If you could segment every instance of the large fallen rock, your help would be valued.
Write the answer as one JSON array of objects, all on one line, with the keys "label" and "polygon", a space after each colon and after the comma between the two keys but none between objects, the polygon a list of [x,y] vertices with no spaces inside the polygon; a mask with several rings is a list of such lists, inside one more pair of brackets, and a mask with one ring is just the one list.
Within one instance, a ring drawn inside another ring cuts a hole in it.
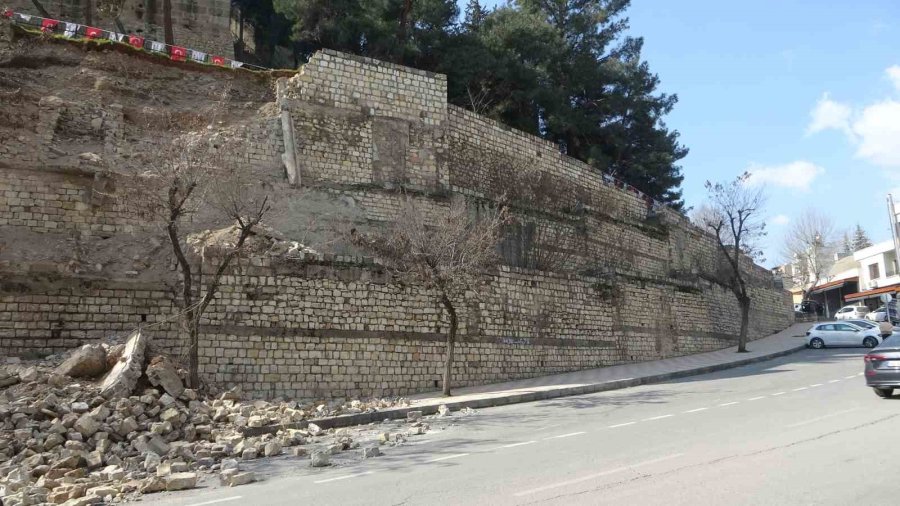
[{"label": "large fallen rock", "polygon": [[77,350],[54,371],[55,374],[63,375],[75,378],[90,378],[99,376],[107,371],[106,352],[103,346],[88,344]]},{"label": "large fallen rock", "polygon": [[152,359],[145,372],[150,383],[154,386],[161,386],[168,394],[174,398],[179,398],[185,389],[183,382],[178,374],[175,364],[169,359],[163,356],[157,356]]},{"label": "large fallen rock", "polygon": [[140,329],[131,334],[126,343],[125,348],[119,361],[107,375],[101,385],[100,395],[107,399],[126,397],[131,394],[142,374],[144,356],[149,339],[143,336]]}]

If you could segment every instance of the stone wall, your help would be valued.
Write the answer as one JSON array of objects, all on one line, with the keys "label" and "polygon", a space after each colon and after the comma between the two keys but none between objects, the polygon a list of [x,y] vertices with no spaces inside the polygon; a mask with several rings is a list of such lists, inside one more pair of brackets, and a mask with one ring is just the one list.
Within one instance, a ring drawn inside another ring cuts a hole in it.
[{"label": "stone wall", "polygon": [[[514,197],[515,224],[508,229],[501,248],[507,265],[485,276],[483,289],[458,301],[461,325],[456,367],[456,385],[468,385],[709,351],[735,344],[739,311],[731,293],[709,282],[720,263],[713,239],[678,215],[578,161],[562,155],[554,145],[447,104],[445,77],[325,50],[313,57],[297,76],[280,82],[273,103],[233,108],[231,123],[222,127],[239,138],[228,145],[237,163],[273,191],[278,209],[273,217],[289,228],[294,217],[287,212],[311,191],[356,208],[367,226],[380,227],[396,219],[404,198],[413,198],[426,207],[429,221],[442,216],[452,198],[465,198],[473,208],[489,205],[501,194]],[[239,385],[259,396],[309,397],[407,394],[435,388],[440,375],[447,323],[432,294],[396,282],[372,262],[323,255],[312,261],[245,260],[227,276],[202,325],[201,366],[204,377],[223,386]],[[114,178],[104,176],[154,134],[127,120],[138,106],[126,110],[101,102],[83,103],[70,96],[66,100],[50,98],[25,106],[14,97],[0,97],[0,116],[20,127],[0,125],[0,138],[27,143],[0,147],[0,222],[5,229],[27,231],[51,244],[70,234],[100,237],[136,234],[138,219],[105,195],[115,194]],[[47,353],[149,324],[158,346],[177,354],[182,351],[173,319],[171,270],[160,281],[93,278],[58,272],[44,277],[0,262],[0,270],[11,271],[0,288],[0,349],[5,353]],[[767,270],[753,266],[752,339],[781,330],[793,321],[789,294],[776,288]],[[284,159],[293,154],[300,177],[288,180]],[[77,154],[86,146],[103,156],[99,166]],[[15,241],[0,241],[0,247],[19,248]],[[293,134],[282,131],[284,112]]]}]

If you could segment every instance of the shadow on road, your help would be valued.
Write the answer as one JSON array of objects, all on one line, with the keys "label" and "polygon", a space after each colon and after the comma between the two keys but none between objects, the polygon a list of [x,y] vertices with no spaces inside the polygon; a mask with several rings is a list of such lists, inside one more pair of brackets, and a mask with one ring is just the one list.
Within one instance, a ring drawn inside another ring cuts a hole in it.
[{"label": "shadow on road", "polygon": [[855,357],[859,361],[860,371],[863,365],[862,358],[868,350],[864,348],[828,348],[820,350],[806,350],[773,360],[712,373],[676,379],[666,382],[665,384],[689,383],[721,379],[728,379],[772,374],[796,371],[800,368],[812,365],[824,365],[844,362]]}]

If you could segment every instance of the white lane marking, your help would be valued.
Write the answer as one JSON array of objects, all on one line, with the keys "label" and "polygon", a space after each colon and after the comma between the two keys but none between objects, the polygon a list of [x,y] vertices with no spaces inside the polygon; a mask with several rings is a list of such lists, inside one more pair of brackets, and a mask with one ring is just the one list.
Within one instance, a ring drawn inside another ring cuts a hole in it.
[{"label": "white lane marking", "polygon": [[844,380],[845,379],[852,379],[856,377],[856,375],[848,375],[850,376],[845,376]]},{"label": "white lane marking", "polygon": [[316,481],[314,481],[314,484],[319,484],[342,480],[373,474],[375,471],[366,471],[364,472],[347,475],[340,476],[332,478]]},{"label": "white lane marking", "polygon": [[865,373],[857,373],[856,376],[858,377],[863,375]]},{"label": "white lane marking", "polygon": [[724,407],[738,404],[739,402],[737,401],[733,401],[735,402],[730,402],[717,405],[720,407]]},{"label": "white lane marking", "polygon": [[608,428],[615,428],[627,426],[636,424],[638,422],[628,422],[626,423],[622,423],[614,425],[608,426]]},{"label": "white lane marking", "polygon": [[432,463],[447,460],[458,458],[470,455],[469,453],[465,453],[461,454],[457,454],[441,457],[426,461],[425,463]]},{"label": "white lane marking", "polygon": [[824,385],[822,384],[813,384],[808,387],[810,388],[814,388],[819,387]]},{"label": "white lane marking", "polygon": [[792,390],[794,392],[802,391],[808,389],[808,387],[800,387]]},{"label": "white lane marking", "polygon": [[760,396],[756,397],[747,399],[747,401],[754,401],[759,400],[765,398],[765,396]]},{"label": "white lane marking", "polygon": [[675,415],[669,414],[665,415],[662,415],[645,419],[641,421],[647,422],[645,421],[651,421],[663,419],[668,418],[673,416]]},{"label": "white lane marking", "polygon": [[544,440],[548,440],[564,438],[571,437],[584,434],[587,433],[582,431],[583,432],[577,432],[560,435],[544,438]]},{"label": "white lane marking", "polygon": [[537,493],[556,488],[563,487],[591,480],[612,474],[673,459],[684,455],[685,454],[679,453],[626,466],[616,468],[574,479],[548,485],[541,487],[520,492],[514,494],[515,497],[520,497]]},{"label": "white lane marking", "polygon": [[772,396],[779,396],[784,394],[787,392],[780,392],[776,393],[770,395]]},{"label": "white lane marking", "polygon": [[531,441],[528,441],[524,442],[509,444],[501,446],[499,447],[502,448],[511,448],[537,443],[536,439]]},{"label": "white lane marking", "polygon": [[801,426],[817,422],[825,419],[855,411],[860,408],[852,408],[849,409],[833,413],[819,417],[788,425],[785,426],[785,428],[792,428]]},{"label": "white lane marking", "polygon": [[841,381],[840,379],[833,379],[835,380],[831,380],[827,383],[834,384],[832,383],[837,383]]},{"label": "white lane marking", "polygon": [[707,410],[710,408],[706,407],[700,407],[702,408],[698,408],[686,411],[683,413],[693,413]]},{"label": "white lane marking", "polygon": [[232,501],[242,499],[242,496],[232,496],[234,497],[229,497],[192,504],[187,506],[202,506],[219,503]]},{"label": "white lane marking", "polygon": [[631,377],[628,378],[624,378],[613,380],[607,381],[607,383],[610,383],[620,381],[627,381],[635,379]]}]

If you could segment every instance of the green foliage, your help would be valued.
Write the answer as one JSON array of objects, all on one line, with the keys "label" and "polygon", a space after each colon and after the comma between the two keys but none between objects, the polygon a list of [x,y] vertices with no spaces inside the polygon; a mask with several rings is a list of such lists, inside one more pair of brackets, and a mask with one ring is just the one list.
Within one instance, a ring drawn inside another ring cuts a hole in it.
[{"label": "green foliage", "polygon": [[679,187],[683,179],[678,162],[688,154],[676,131],[668,129],[663,120],[677,102],[677,96],[658,92],[659,79],[641,59],[642,39],[627,35],[628,20],[623,16],[631,0],[517,0],[488,11],[476,0],[469,0],[461,22],[455,0],[272,0],[274,8],[293,22],[293,37],[307,55],[323,46],[443,73],[448,76],[448,99],[454,103],[557,143],[561,151],[607,172],[678,209],[684,205]]},{"label": "green foliage", "polygon": [[872,246],[872,243],[868,236],[866,232],[861,226],[862,225],[857,224],[854,233],[852,247],[853,245],[853,251],[858,251],[867,247]]}]

